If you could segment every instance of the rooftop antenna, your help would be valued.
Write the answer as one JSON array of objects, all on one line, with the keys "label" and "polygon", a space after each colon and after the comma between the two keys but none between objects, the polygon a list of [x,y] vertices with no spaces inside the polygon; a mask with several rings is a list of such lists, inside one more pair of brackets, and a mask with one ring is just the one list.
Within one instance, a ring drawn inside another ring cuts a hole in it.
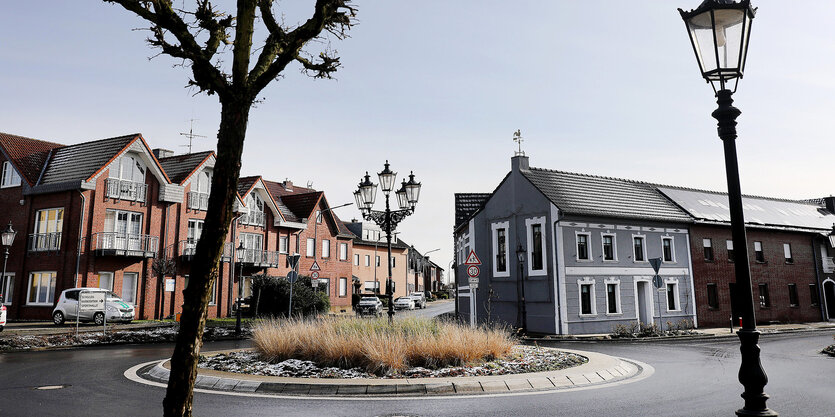
[{"label": "rooftop antenna", "polygon": [[521,147],[523,140],[524,140],[521,135],[521,132],[518,128],[517,131],[513,133],[513,141],[517,143],[518,147],[518,150],[514,152],[514,156],[525,156],[525,154]]},{"label": "rooftop antenna", "polygon": [[313,183],[314,182],[309,180],[306,185],[306,188],[311,188],[312,190]]},{"label": "rooftop antenna", "polygon": [[182,147],[188,147],[188,154],[192,154],[192,142],[194,138],[206,138],[206,136],[202,135],[198,135],[193,133],[193,122],[199,119],[190,119],[190,129],[188,133],[182,133],[181,131],[180,135],[185,136],[189,138],[189,144],[187,145],[179,145]]}]

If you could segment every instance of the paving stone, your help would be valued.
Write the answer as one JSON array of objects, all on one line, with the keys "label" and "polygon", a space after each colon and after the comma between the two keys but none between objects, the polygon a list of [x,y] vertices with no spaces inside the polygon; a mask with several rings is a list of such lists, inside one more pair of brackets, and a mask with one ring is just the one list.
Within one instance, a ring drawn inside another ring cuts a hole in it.
[{"label": "paving stone", "polygon": [[367,388],[367,395],[376,394],[397,394],[397,385],[391,385],[385,384],[387,385],[369,385]]},{"label": "paving stone", "polygon": [[367,385],[340,385],[337,392],[340,395],[344,394],[353,395],[361,395],[366,394],[368,387]]},{"label": "paving stone", "polygon": [[311,386],[308,392],[308,395],[336,395],[339,387],[339,385],[325,384],[316,384]]},{"label": "paving stone", "polygon": [[558,388],[571,386],[574,384],[565,376],[560,376],[558,377],[549,377],[549,379],[554,385],[554,386]]},{"label": "paving stone", "polygon": [[455,393],[479,393],[483,392],[482,385],[478,382],[455,382],[453,384],[455,388]]},{"label": "paving stone", "polygon": [[264,383],[257,381],[253,381],[241,380],[236,385],[233,390],[239,392],[256,392],[260,387]]},{"label": "paving stone", "polygon": [[218,390],[222,390],[229,391],[234,390],[234,387],[238,384],[239,380],[227,378],[220,378],[218,382],[214,385],[214,389]]},{"label": "paving stone", "polygon": [[425,385],[426,393],[432,395],[455,394],[455,389],[452,383],[433,383]]},{"label": "paving stone", "polygon": [[195,381],[195,387],[209,389],[213,388],[214,386],[220,379],[219,377],[206,376],[202,375],[198,375]]},{"label": "paving stone", "polygon": [[610,371],[613,375],[618,376],[624,376],[624,374],[616,367],[614,368],[610,368]]},{"label": "paving stone", "polygon": [[573,375],[571,376],[566,376],[572,383],[574,385],[585,385],[589,384],[589,383],[588,379],[581,375]]},{"label": "paving stone", "polygon": [[533,388],[527,379],[509,379],[504,381],[510,391],[529,390]]},{"label": "paving stone", "polygon": [[[280,393],[284,390],[285,384],[281,383],[261,382],[257,388],[256,392],[276,393]],[[237,392],[241,386],[245,382],[250,382],[248,381],[242,381],[235,387]]]},{"label": "paving stone", "polygon": [[594,373],[587,373],[582,375],[588,379],[590,383],[595,383],[604,382],[604,379],[602,378],[596,372]]},{"label": "paving stone", "polygon": [[306,395],[309,391],[312,385],[307,384],[284,384],[284,388],[281,392],[284,394],[291,394]]},{"label": "paving stone", "polygon": [[411,394],[418,394],[422,395],[427,393],[426,385],[422,384],[399,384],[395,387],[397,387],[397,394],[399,395],[404,394],[402,395]]},{"label": "paving stone", "polygon": [[528,381],[534,389],[540,389],[553,388],[554,384],[546,377],[538,377],[534,378],[528,378]]},{"label": "paving stone", "polygon": [[484,392],[492,392],[490,393],[499,392],[508,392],[508,387],[503,380],[498,381],[489,381],[481,382],[481,385]]}]

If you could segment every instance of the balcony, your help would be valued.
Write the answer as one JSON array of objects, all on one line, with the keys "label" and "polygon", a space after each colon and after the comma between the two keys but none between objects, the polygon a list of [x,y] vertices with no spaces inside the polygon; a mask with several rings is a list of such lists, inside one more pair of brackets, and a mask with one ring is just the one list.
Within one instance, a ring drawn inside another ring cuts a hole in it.
[{"label": "balcony", "polygon": [[244,266],[261,267],[279,267],[279,261],[280,253],[276,251],[268,251],[249,249],[243,249],[237,251],[238,262],[243,263]]},{"label": "balcony", "polygon": [[266,218],[265,213],[261,212],[253,212],[247,213],[242,215],[240,219],[240,224],[247,225],[252,225],[256,226],[265,227],[266,223]]},{"label": "balcony", "polygon": [[[193,240],[184,240],[179,242],[179,250],[178,254],[183,261],[191,261],[195,253],[197,241]],[[224,243],[221,258],[221,262],[229,262],[231,258],[232,245],[230,241],[226,243]]]},{"label": "balcony", "polygon": [[30,234],[28,237],[28,252],[56,252],[60,250],[62,232],[52,232],[50,233],[46,233]]},{"label": "balcony", "polygon": [[105,197],[119,200],[134,201],[144,203],[146,200],[147,188],[146,184],[126,180],[122,180],[114,178],[106,178],[106,190]]},{"label": "balcony", "polygon": [[209,194],[192,191],[188,193],[187,209],[200,210],[207,211],[208,207]]},{"label": "balcony", "polygon": [[822,260],[823,268],[823,272],[826,273],[831,273],[835,272],[835,261],[833,261],[833,257],[823,257]]},{"label": "balcony", "polygon": [[115,232],[101,232],[93,234],[92,239],[93,246],[92,247],[93,252],[101,256],[117,256],[154,258],[157,251],[158,245],[158,237],[148,235],[134,234],[130,234]]}]

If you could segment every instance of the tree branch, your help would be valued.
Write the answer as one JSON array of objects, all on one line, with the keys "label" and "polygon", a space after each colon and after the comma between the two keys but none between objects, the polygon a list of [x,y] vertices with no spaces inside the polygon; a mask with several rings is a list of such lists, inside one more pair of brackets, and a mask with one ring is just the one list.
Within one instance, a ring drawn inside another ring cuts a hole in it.
[{"label": "tree branch", "polygon": [[331,74],[337,70],[340,66],[339,57],[335,57],[329,56],[325,51],[319,54],[320,62],[313,62],[301,56],[296,57],[296,61],[302,64],[305,73],[314,78],[332,78]]}]

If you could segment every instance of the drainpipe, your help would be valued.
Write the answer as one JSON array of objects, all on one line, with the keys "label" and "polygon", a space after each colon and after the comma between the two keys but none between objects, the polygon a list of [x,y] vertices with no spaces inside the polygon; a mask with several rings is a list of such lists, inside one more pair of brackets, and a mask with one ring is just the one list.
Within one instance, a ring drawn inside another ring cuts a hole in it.
[{"label": "drainpipe", "polygon": [[811,239],[812,250],[815,267],[817,287],[818,289],[819,305],[821,316],[821,320],[824,321],[828,319],[824,305],[825,304],[822,292],[823,288],[821,276],[821,272],[818,261],[819,247],[816,248],[814,235]]},{"label": "drainpipe", "polygon": [[229,265],[230,265],[229,270],[227,310],[227,316],[231,318],[232,312],[232,308],[233,298],[232,293],[233,289],[234,273],[235,268],[234,264],[236,257],[236,233],[239,220],[244,214],[240,214],[233,220],[233,224],[231,236],[231,247]]},{"label": "drainpipe", "polygon": [[79,274],[80,264],[80,260],[82,247],[84,224],[85,218],[86,198],[81,190],[78,190],[81,198],[81,212],[79,228],[78,236],[76,265],[75,270],[76,282],[75,286],[76,288],[80,287],[80,278]]}]

